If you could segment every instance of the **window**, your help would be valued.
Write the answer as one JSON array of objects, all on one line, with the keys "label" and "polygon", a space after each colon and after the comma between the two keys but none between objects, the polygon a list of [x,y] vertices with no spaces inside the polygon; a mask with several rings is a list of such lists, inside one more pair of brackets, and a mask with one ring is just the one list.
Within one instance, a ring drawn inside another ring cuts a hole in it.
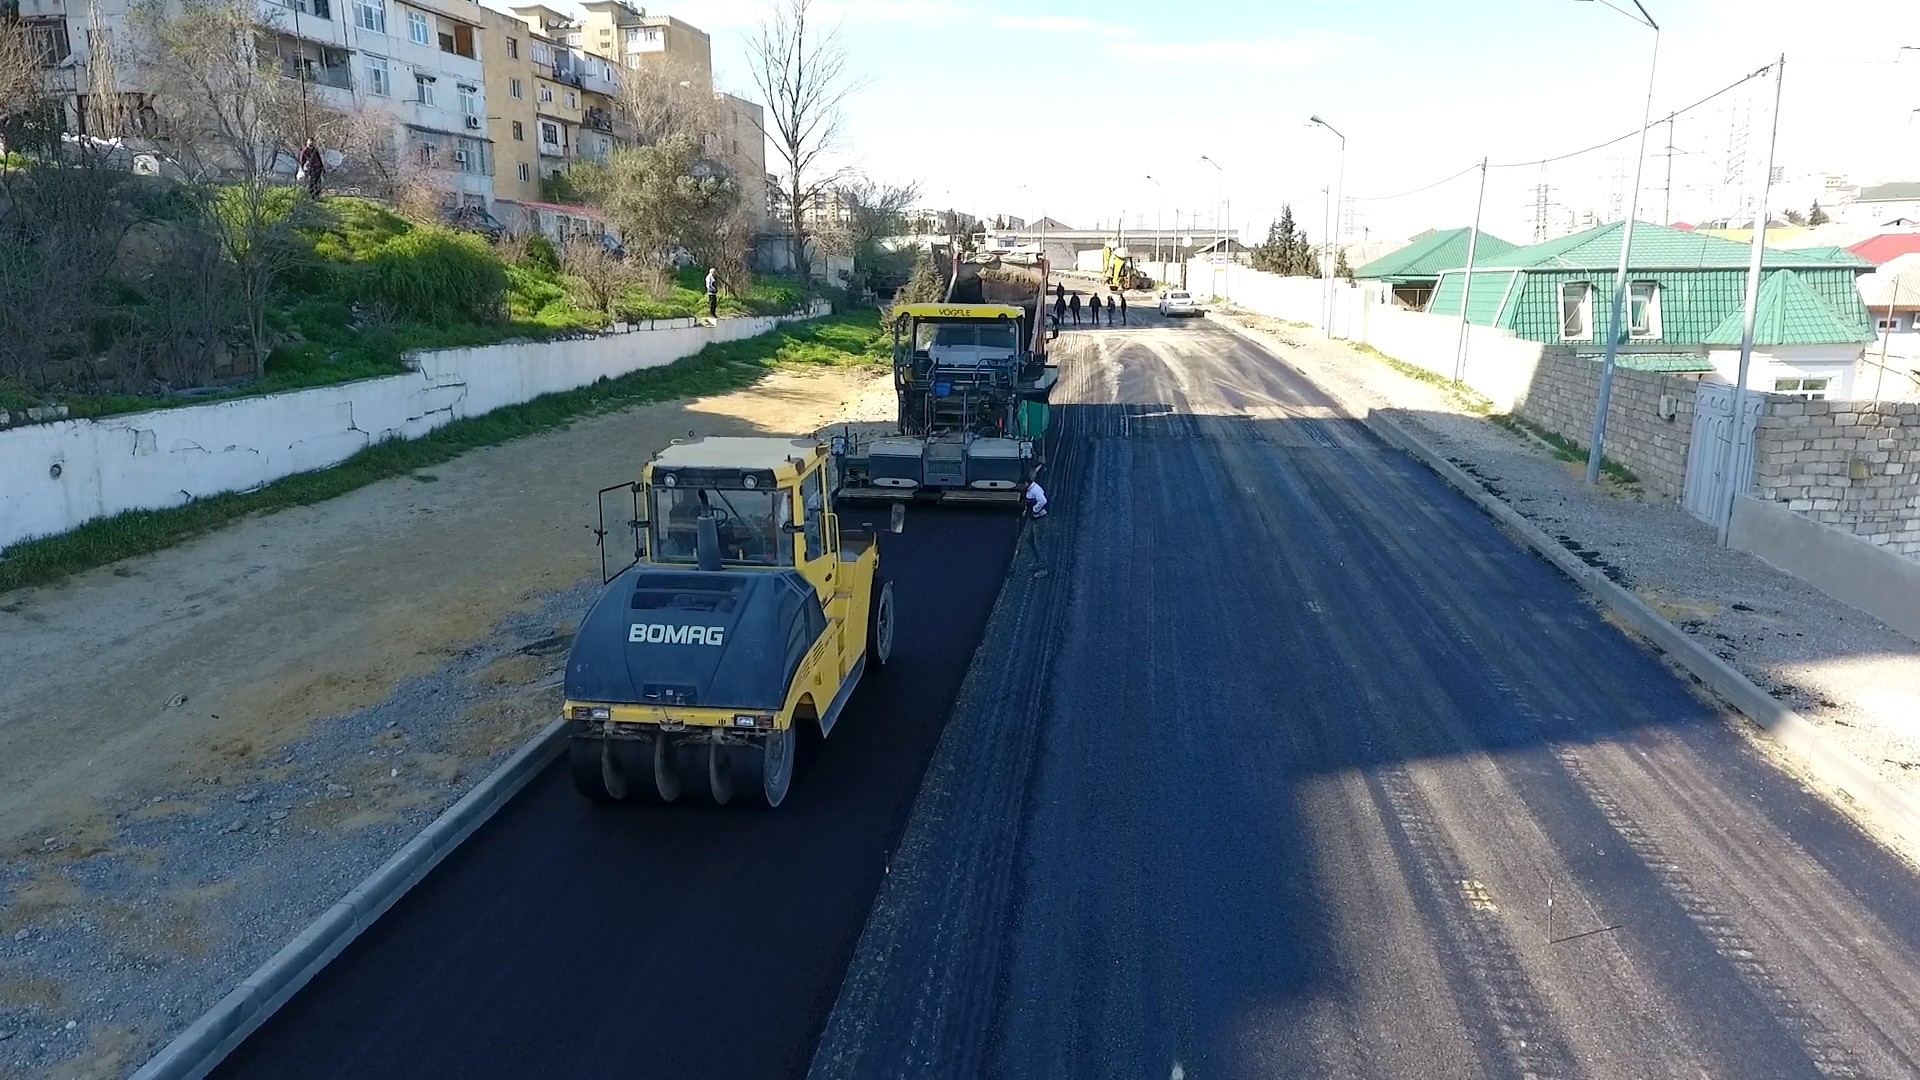
[{"label": "window", "polygon": [[434,146],[430,143],[420,143],[419,148],[419,154],[420,164],[424,167],[431,168],[434,164]]},{"label": "window", "polygon": [[518,59],[519,55],[518,42],[516,38],[510,36],[505,38],[505,44],[507,56],[511,59]]},{"label": "window", "polygon": [[26,28],[27,47],[41,66],[53,66],[68,58],[71,52],[65,20],[61,19],[27,23]]},{"label": "window", "polygon": [[552,62],[552,55],[550,47],[544,43],[535,41],[532,45],[531,56],[533,63],[550,66]]},{"label": "window", "polygon": [[386,58],[368,55],[366,59],[366,70],[369,92],[374,95],[385,97],[391,95],[391,74]]},{"label": "window", "polygon": [[[524,141],[524,130],[522,122],[517,120],[511,122],[511,128],[512,138],[516,141]],[[526,167],[522,166],[523,170]]]},{"label": "window", "polygon": [[566,107],[570,109],[574,109],[578,108],[578,99],[577,95],[574,91],[570,90],[566,92],[565,101]]},{"label": "window", "polygon": [[527,163],[523,162],[518,164],[517,169],[517,174],[518,180],[522,183],[526,183],[530,182],[530,168]]},{"label": "window", "polygon": [[407,16],[409,40],[416,44],[423,45],[431,45],[432,38],[431,25],[426,15],[420,12],[409,10]]},{"label": "window", "polygon": [[561,143],[560,130],[557,124],[542,121],[540,125],[540,139],[544,148],[549,145],[557,146]]},{"label": "window", "polygon": [[1592,336],[1591,326],[1592,286],[1587,282],[1566,282],[1561,285],[1561,340],[1590,340]]},{"label": "window", "polygon": [[523,99],[523,86],[522,81],[518,78],[512,78],[510,81],[510,96],[516,99]]},{"label": "window", "polygon": [[719,519],[718,532],[723,561],[764,565],[791,565],[792,544],[783,530],[791,512],[785,493],[777,490],[654,488],[649,547],[659,561],[693,563],[697,558],[699,517],[704,506],[711,508]]},{"label": "window", "polygon": [[461,138],[456,140],[455,162],[459,171],[469,173],[482,172],[479,145],[473,140]]},{"label": "window", "polygon": [[458,98],[461,113],[468,117],[479,117],[480,111],[477,102],[477,87],[460,83],[457,88]]},{"label": "window", "polygon": [[1656,282],[1630,282],[1629,290],[1630,337],[1634,339],[1658,339],[1661,335],[1659,296],[1659,287]]},{"label": "window", "polygon": [[542,103],[550,103],[554,100],[554,96],[551,87],[542,85],[539,89],[539,101]]},{"label": "window", "polygon": [[1893,318],[1881,317],[1876,320],[1876,328],[1882,330],[1895,330],[1899,329],[1899,321],[1897,317]]},{"label": "window", "polygon": [[802,485],[801,493],[804,516],[803,525],[807,560],[817,559],[826,554],[824,542],[823,523],[825,508],[823,471],[815,470]]},{"label": "window", "polygon": [[435,103],[433,88],[434,79],[430,76],[416,73],[416,101],[421,104],[431,106]]},{"label": "window", "polygon": [[1799,377],[1797,378],[1776,378],[1774,382],[1774,392],[1798,397],[1808,400],[1826,400],[1830,382],[1829,377]]},{"label": "window", "polygon": [[354,0],[355,21],[361,29],[384,34],[386,30],[386,24],[384,0]]}]

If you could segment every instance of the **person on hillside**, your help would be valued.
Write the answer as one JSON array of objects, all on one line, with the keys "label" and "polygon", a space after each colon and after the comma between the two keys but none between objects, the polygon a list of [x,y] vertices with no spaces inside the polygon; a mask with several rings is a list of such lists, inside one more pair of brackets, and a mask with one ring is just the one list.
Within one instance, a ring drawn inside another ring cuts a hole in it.
[{"label": "person on hillside", "polygon": [[310,197],[316,200],[321,197],[322,179],[325,169],[324,161],[313,140],[309,137],[297,156],[297,179],[304,181]]},{"label": "person on hillside", "polygon": [[1121,325],[1126,327],[1127,323],[1127,303],[1124,289],[1118,293],[1118,303]]},{"label": "person on hillside", "polygon": [[1069,298],[1068,307],[1073,325],[1077,328],[1080,324],[1081,301],[1080,295],[1076,290]]},{"label": "person on hillside", "polygon": [[705,292],[708,308],[709,318],[717,320],[717,309],[719,286],[717,274],[717,267],[710,267],[705,278]]}]

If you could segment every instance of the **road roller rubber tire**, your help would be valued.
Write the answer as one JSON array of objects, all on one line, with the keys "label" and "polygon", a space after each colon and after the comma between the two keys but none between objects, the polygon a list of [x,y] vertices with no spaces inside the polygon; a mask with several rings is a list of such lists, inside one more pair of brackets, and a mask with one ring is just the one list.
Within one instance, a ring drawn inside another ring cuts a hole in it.
[{"label": "road roller rubber tire", "polygon": [[612,745],[616,741],[603,738],[572,738],[568,750],[570,771],[575,788],[580,794],[597,803],[611,803],[620,801],[627,797],[629,790],[626,777]]},{"label": "road roller rubber tire", "polygon": [[737,745],[729,747],[733,763],[734,797],[744,804],[763,809],[776,809],[783,803],[790,790],[801,741],[795,727],[771,732],[765,741],[754,745]]},{"label": "road roller rubber tire", "polygon": [[878,577],[869,614],[868,656],[870,665],[877,668],[885,665],[890,658],[895,634],[896,618],[893,587],[891,580]]}]

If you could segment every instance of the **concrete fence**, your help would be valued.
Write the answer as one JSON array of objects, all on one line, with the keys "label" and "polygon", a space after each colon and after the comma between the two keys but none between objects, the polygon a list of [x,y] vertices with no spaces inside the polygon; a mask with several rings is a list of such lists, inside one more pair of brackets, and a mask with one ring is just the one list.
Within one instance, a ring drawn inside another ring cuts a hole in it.
[{"label": "concrete fence", "polygon": [[299,472],[329,467],[380,441],[416,438],[452,421],[689,357],[707,345],[760,335],[791,319],[824,315],[828,305],[819,301],[808,315],[723,319],[711,326],[687,319],[658,321],[642,329],[553,342],[530,342],[421,352],[410,356],[408,373],[326,387],[90,420],[72,420],[0,430],[0,548],[28,538],[59,534],[92,520],[130,510],[167,508],[219,493],[248,490]]},{"label": "concrete fence", "polygon": [[1755,445],[1756,497],[1901,555],[1920,557],[1920,402],[1777,400],[1760,419]]}]

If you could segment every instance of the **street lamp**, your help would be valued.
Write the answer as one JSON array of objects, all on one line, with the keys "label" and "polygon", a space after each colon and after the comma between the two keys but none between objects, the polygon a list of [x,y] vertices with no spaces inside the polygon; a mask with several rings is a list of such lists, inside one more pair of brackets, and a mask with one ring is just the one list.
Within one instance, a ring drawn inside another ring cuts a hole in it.
[{"label": "street lamp", "polygon": [[[1649,66],[1648,88],[1639,135],[1633,182],[1627,218],[1623,227],[1619,259],[1609,319],[1585,479],[1590,486],[1598,483],[1603,458],[1607,416],[1617,355],[1622,319],[1628,288],[1627,279],[1634,223],[1637,218],[1638,206],[1659,49],[1660,28],[1638,0],[1631,0],[1640,17],[1635,19],[1655,31]],[[1631,18],[1631,13],[1615,8]]]},{"label": "street lamp", "polygon": [[1162,272],[1157,268],[1160,261],[1160,253],[1161,207],[1163,200],[1163,189],[1161,183],[1152,176],[1148,175],[1144,178],[1156,187],[1156,206],[1154,252],[1154,261],[1157,267],[1156,273]]},{"label": "street lamp", "polygon": [[1333,133],[1339,139],[1340,147],[1331,211],[1333,222],[1325,234],[1330,247],[1322,261],[1322,270],[1324,282],[1324,332],[1328,337],[1332,337],[1333,301],[1333,261],[1338,250],[1338,233],[1340,226],[1340,203],[1343,195],[1344,159],[1346,144],[1345,136],[1326,121],[1317,115],[1311,115],[1309,123],[1320,126]]},{"label": "street lamp", "polygon": [[[1224,170],[1222,166],[1207,155],[1201,155],[1200,160],[1207,163],[1215,169],[1217,174],[1215,217],[1215,242],[1217,246],[1222,236],[1222,208],[1224,201]],[[1231,274],[1229,266],[1228,271],[1227,286],[1230,290]],[[1231,257],[1230,244],[1227,253]],[[1215,281],[1219,280],[1216,272]]]}]

